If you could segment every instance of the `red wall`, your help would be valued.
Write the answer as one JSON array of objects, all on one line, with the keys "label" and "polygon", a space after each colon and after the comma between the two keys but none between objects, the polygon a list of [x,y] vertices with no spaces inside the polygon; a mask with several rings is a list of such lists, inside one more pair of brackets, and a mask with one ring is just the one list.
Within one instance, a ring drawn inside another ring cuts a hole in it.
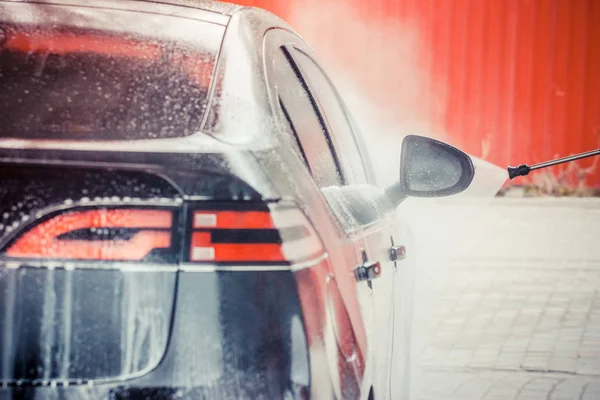
[{"label": "red wall", "polygon": [[[360,86],[366,97],[389,113],[400,124],[415,116],[437,126],[442,126],[453,142],[473,154],[500,165],[538,162],[600,147],[600,0],[369,0],[243,0],[234,2],[266,8],[286,19],[315,49],[326,61],[342,66]],[[600,168],[584,176],[588,185],[600,185]],[[590,166],[592,161],[585,161],[580,166]],[[574,172],[570,178],[578,179]]]}]

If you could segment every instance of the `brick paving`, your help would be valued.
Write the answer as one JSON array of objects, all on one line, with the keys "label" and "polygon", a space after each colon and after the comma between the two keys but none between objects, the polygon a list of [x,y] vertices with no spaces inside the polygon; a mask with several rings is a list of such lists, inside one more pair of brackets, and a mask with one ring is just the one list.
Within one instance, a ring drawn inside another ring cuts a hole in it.
[{"label": "brick paving", "polygon": [[562,374],[521,372],[504,372],[490,371],[477,373],[473,372],[434,372],[430,371],[421,382],[422,388],[417,398],[421,400],[465,400],[469,399],[494,400],[586,400],[600,400],[600,379],[588,377],[566,375]]},{"label": "brick paving", "polygon": [[413,398],[418,400],[451,399],[477,400],[482,399],[600,399],[600,244],[600,200],[578,199],[556,200],[522,199],[495,199],[489,206],[483,208],[448,205],[411,210],[411,218],[417,231],[419,264],[414,334]]}]

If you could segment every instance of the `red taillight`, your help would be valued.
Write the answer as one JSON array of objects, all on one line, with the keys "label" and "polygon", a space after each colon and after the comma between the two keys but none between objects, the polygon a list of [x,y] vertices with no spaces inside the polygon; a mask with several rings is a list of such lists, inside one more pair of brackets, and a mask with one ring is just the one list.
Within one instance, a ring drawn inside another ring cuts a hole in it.
[{"label": "red taillight", "polygon": [[192,261],[198,261],[209,260],[238,262],[243,261],[253,262],[266,261],[284,261],[285,259],[282,253],[280,244],[262,243],[215,243],[211,241],[211,232],[194,232],[192,235],[192,248],[190,257]]},{"label": "red taillight", "polygon": [[[124,209],[101,209],[70,211],[52,217],[36,225],[17,238],[5,251],[5,255],[11,257],[98,260],[123,260],[130,261],[143,259],[154,249],[167,248],[171,246],[171,230],[173,222],[173,213],[167,210]],[[121,229],[114,235],[108,235],[112,231]],[[122,234],[123,230],[128,230],[126,235]]]},{"label": "red taillight", "polygon": [[261,211],[195,211],[193,226],[196,229],[216,228],[225,229],[269,229],[274,228],[272,219],[269,212]]},{"label": "red taillight", "polygon": [[[174,254],[181,243],[173,243],[174,212],[166,209],[104,208],[102,209],[68,210],[39,222],[16,238],[4,251],[4,256],[26,258],[42,258],[117,261],[129,261],[144,260],[153,250],[167,249]],[[189,249],[186,261],[194,263],[273,263],[289,265],[324,255],[324,249],[316,233],[302,212],[295,208],[287,208],[277,205],[258,204],[256,210],[249,210],[246,204],[242,210],[234,210],[239,206],[233,202],[230,209],[223,209],[223,205],[218,203],[203,203],[189,215],[190,227],[183,239],[184,246]]]},{"label": "red taillight", "polygon": [[246,262],[255,263],[263,262],[274,263],[290,263],[299,262],[315,256],[321,255],[324,251],[320,240],[302,212],[294,208],[285,208],[275,205],[271,205],[266,209],[253,211],[241,210],[197,210],[193,212],[192,230],[190,239],[189,262],[227,262],[242,263]]}]

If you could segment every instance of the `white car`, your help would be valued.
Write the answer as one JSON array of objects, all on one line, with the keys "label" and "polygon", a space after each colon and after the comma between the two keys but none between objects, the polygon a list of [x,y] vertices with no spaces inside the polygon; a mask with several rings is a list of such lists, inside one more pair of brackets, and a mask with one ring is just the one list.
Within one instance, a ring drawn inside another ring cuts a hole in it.
[{"label": "white car", "polygon": [[408,238],[395,210],[407,196],[436,197],[462,192],[472,181],[475,169],[469,156],[445,143],[418,136],[407,136],[397,154],[402,163],[397,183],[385,189],[374,185],[373,168],[342,99],[306,43],[285,23],[266,11],[209,1],[0,1],[0,399],[216,399],[225,398],[346,399],[401,398],[407,395],[410,340],[411,267],[405,252]]}]

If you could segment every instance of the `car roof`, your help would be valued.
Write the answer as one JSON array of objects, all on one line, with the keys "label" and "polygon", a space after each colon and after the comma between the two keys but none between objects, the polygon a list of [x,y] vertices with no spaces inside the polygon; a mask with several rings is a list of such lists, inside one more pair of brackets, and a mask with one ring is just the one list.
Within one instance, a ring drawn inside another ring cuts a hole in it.
[{"label": "car roof", "polygon": [[96,0],[92,1],[86,0],[0,0],[0,3],[13,3],[28,4],[35,8],[35,4],[46,5],[68,6],[95,9],[105,9],[135,11],[151,14],[155,13],[172,15],[191,18],[208,22],[216,23],[222,25],[227,25],[231,16],[245,7],[239,5],[209,0]]},{"label": "car roof", "polygon": [[221,14],[231,16],[237,11],[245,7],[237,4],[236,4],[212,0],[160,0],[156,1],[152,0],[130,0],[136,3],[140,3],[143,9],[143,4],[154,3],[158,3],[182,6],[204,10]]}]

